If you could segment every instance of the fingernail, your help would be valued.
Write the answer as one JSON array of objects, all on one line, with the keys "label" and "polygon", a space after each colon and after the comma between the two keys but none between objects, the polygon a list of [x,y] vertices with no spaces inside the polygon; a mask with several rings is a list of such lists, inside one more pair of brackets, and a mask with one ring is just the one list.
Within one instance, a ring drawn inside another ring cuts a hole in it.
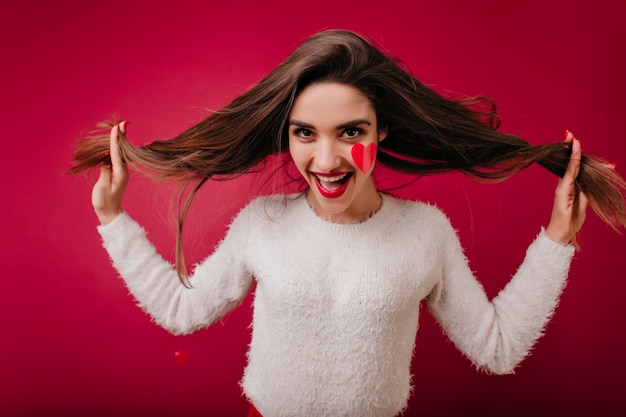
[{"label": "fingernail", "polygon": [[611,169],[615,169],[617,165],[616,163],[612,162],[613,163],[608,163],[608,165]]},{"label": "fingernail", "polygon": [[569,132],[568,130],[565,130],[565,140],[569,139],[568,138]]}]

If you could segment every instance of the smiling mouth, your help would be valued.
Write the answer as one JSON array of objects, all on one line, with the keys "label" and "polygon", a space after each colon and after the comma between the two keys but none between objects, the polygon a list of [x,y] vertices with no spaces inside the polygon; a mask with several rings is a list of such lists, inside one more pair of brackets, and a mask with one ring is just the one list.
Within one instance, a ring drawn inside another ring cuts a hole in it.
[{"label": "smiling mouth", "polygon": [[353,172],[327,173],[319,173],[313,172],[316,184],[321,195],[328,198],[337,198],[343,195],[349,184],[349,179],[353,176]]}]

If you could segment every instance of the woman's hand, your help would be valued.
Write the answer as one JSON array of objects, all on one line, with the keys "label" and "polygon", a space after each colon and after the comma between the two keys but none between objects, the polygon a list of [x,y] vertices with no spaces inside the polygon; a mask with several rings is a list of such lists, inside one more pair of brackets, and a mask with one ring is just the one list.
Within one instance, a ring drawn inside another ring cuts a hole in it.
[{"label": "woman's hand", "polygon": [[[575,138],[571,132],[567,132],[566,142],[572,142],[572,151],[569,163],[563,178],[559,180],[555,193],[555,198],[550,222],[546,230],[547,235],[553,240],[566,245],[570,243],[574,236],[581,228],[585,219],[588,200],[584,193],[580,192],[578,206],[574,208],[574,199],[576,191],[575,184],[575,180],[579,172],[580,168],[582,153],[580,142]],[[572,212],[576,209],[576,213]]]},{"label": "woman's hand", "polygon": [[127,122],[123,121],[111,129],[110,136],[110,155],[111,165],[103,164],[100,169],[100,175],[92,190],[92,204],[96,214],[102,225],[106,225],[113,221],[122,210],[122,199],[124,191],[128,182],[128,170],[121,156],[119,145],[119,131],[125,133],[126,123]]}]

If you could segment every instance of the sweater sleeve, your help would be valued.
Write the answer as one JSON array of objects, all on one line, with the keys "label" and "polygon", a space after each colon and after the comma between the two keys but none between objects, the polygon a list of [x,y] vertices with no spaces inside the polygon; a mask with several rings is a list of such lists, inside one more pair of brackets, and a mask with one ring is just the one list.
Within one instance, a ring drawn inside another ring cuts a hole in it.
[{"label": "sweater sleeve", "polygon": [[172,264],[164,260],[149,241],[144,230],[125,213],[121,213],[114,221],[105,226],[98,226],[98,230],[103,240],[103,245],[109,254],[114,266],[141,307],[160,325],[174,334],[187,334],[208,326],[218,320],[242,301],[251,288],[253,279],[243,262],[248,233],[245,208],[233,221],[226,236],[211,255],[195,267],[190,279],[191,288],[187,288],[181,284],[176,271]]},{"label": "sweater sleeve", "polygon": [[498,374],[513,373],[515,367],[524,359],[540,336],[553,313],[566,280],[574,250],[573,246],[564,246],[551,240],[543,229],[528,249],[524,260],[511,280],[490,303],[481,284],[474,278],[455,232],[448,222],[449,232],[445,244],[442,275],[428,298],[428,305],[431,312],[457,347],[479,368]]}]

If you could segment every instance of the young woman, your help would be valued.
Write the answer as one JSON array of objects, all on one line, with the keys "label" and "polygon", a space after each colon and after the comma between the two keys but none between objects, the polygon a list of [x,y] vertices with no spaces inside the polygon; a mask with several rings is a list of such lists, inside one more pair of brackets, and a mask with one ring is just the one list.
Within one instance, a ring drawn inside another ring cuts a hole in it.
[{"label": "young woman", "polygon": [[[138,148],[125,141],[125,122],[112,126],[108,135],[81,140],[75,154],[74,173],[100,165],[100,176],[93,190],[92,203],[101,224],[98,229],[113,263],[143,308],[162,326],[179,335],[207,327],[238,305],[255,286],[252,338],[242,385],[254,413],[270,416],[396,416],[405,409],[410,392],[410,365],[418,323],[419,305],[422,299],[456,346],[478,367],[496,373],[510,373],[526,356],[552,314],[566,279],[578,231],[583,223],[588,202],[603,219],[616,228],[625,225],[624,182],[604,161],[582,152],[580,142],[567,131],[565,143],[533,146],[517,136],[497,132],[497,114],[475,107],[481,100],[449,101],[427,87],[361,36],[345,31],[324,31],[306,40],[283,63],[249,91],[177,137]],[[509,284],[491,302],[470,270],[456,234],[445,215],[431,205],[396,199],[377,190],[371,174],[377,162],[398,171],[418,175],[457,170],[484,180],[505,179],[536,161],[561,177],[558,184],[550,223],[528,248],[526,257]],[[256,198],[236,216],[221,244],[189,276],[185,270],[181,244],[182,227],[187,209],[197,190],[210,178],[237,175],[263,168],[265,160],[278,154],[287,158],[281,169],[296,168],[303,182],[302,193]],[[122,198],[128,179],[128,165],[154,177],[196,184],[180,214],[176,269],[158,255],[141,228],[122,209]]]}]

